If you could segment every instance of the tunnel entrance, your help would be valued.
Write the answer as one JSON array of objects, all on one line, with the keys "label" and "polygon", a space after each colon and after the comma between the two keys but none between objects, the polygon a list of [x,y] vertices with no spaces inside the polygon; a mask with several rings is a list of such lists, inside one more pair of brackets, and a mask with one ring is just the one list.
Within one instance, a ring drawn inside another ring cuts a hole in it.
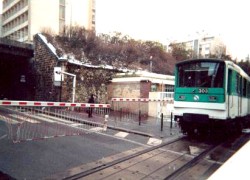
[{"label": "tunnel entrance", "polygon": [[33,49],[28,48],[24,47],[24,48],[19,45],[15,47],[15,43],[8,41],[0,41],[0,100],[6,99],[11,100],[32,100],[34,97],[34,76],[32,72],[32,65]]}]

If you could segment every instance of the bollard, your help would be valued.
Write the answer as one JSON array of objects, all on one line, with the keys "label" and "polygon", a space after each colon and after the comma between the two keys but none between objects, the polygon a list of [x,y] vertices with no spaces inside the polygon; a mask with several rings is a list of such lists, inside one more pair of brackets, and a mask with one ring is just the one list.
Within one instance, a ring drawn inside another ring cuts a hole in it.
[{"label": "bollard", "polygon": [[139,110],[139,127],[141,124],[141,110]]},{"label": "bollard", "polygon": [[107,126],[109,115],[105,115],[105,118],[103,127],[103,131],[106,131],[107,130]]},{"label": "bollard", "polygon": [[173,116],[171,111],[170,121],[171,119],[170,123],[170,127],[172,130],[172,120],[173,122],[172,118]]},{"label": "bollard", "polygon": [[161,131],[163,131],[163,113],[161,113]]}]

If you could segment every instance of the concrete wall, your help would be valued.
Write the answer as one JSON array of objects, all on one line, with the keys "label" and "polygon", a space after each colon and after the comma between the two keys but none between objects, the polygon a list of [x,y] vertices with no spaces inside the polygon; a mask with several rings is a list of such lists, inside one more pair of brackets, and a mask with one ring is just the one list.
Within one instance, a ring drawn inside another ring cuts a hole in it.
[{"label": "concrete wall", "polygon": [[114,110],[121,110],[132,113],[137,114],[139,113],[139,107],[141,110],[142,115],[147,115],[148,113],[148,103],[132,102],[110,102],[111,98],[148,98],[149,93],[151,85],[151,82],[147,81],[134,81],[132,82],[114,82],[110,83],[108,87],[108,91],[109,103],[111,103]]},{"label": "concrete wall", "polygon": [[140,82],[126,82],[120,83],[122,82],[117,83],[113,82],[114,83],[110,83],[108,87],[108,95],[109,99],[117,97],[124,98],[140,98]]}]

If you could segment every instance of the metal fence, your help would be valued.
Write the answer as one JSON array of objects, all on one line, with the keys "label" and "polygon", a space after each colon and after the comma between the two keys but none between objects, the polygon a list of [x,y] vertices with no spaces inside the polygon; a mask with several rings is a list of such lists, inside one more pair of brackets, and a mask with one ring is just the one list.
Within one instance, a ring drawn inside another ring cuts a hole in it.
[{"label": "metal fence", "polygon": [[[8,137],[15,143],[25,141],[35,140],[67,136],[81,135],[92,132],[100,131],[104,130],[105,116],[110,113],[110,104],[99,104],[77,103],[48,102],[19,101],[0,101],[0,121],[4,121],[7,126],[8,132]],[[90,110],[91,110],[95,118],[90,118],[88,117]]]},{"label": "metal fence", "polygon": [[111,116],[116,120],[114,121],[127,121],[142,122],[152,117],[159,118],[163,115],[164,118],[170,118],[171,116],[172,111],[173,107],[173,99],[171,98],[166,99],[162,100],[157,99],[139,98],[112,98],[111,108],[112,110]]}]

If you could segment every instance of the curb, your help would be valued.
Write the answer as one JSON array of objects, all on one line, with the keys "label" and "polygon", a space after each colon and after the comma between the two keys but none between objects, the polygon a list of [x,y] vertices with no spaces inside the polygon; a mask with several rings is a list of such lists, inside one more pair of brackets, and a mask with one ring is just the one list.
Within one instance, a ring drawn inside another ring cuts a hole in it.
[{"label": "curb", "polygon": [[144,136],[147,137],[154,137],[154,135],[142,132],[138,131],[131,130],[123,128],[111,126],[108,126],[109,129],[122,131],[125,132],[131,133]]}]

